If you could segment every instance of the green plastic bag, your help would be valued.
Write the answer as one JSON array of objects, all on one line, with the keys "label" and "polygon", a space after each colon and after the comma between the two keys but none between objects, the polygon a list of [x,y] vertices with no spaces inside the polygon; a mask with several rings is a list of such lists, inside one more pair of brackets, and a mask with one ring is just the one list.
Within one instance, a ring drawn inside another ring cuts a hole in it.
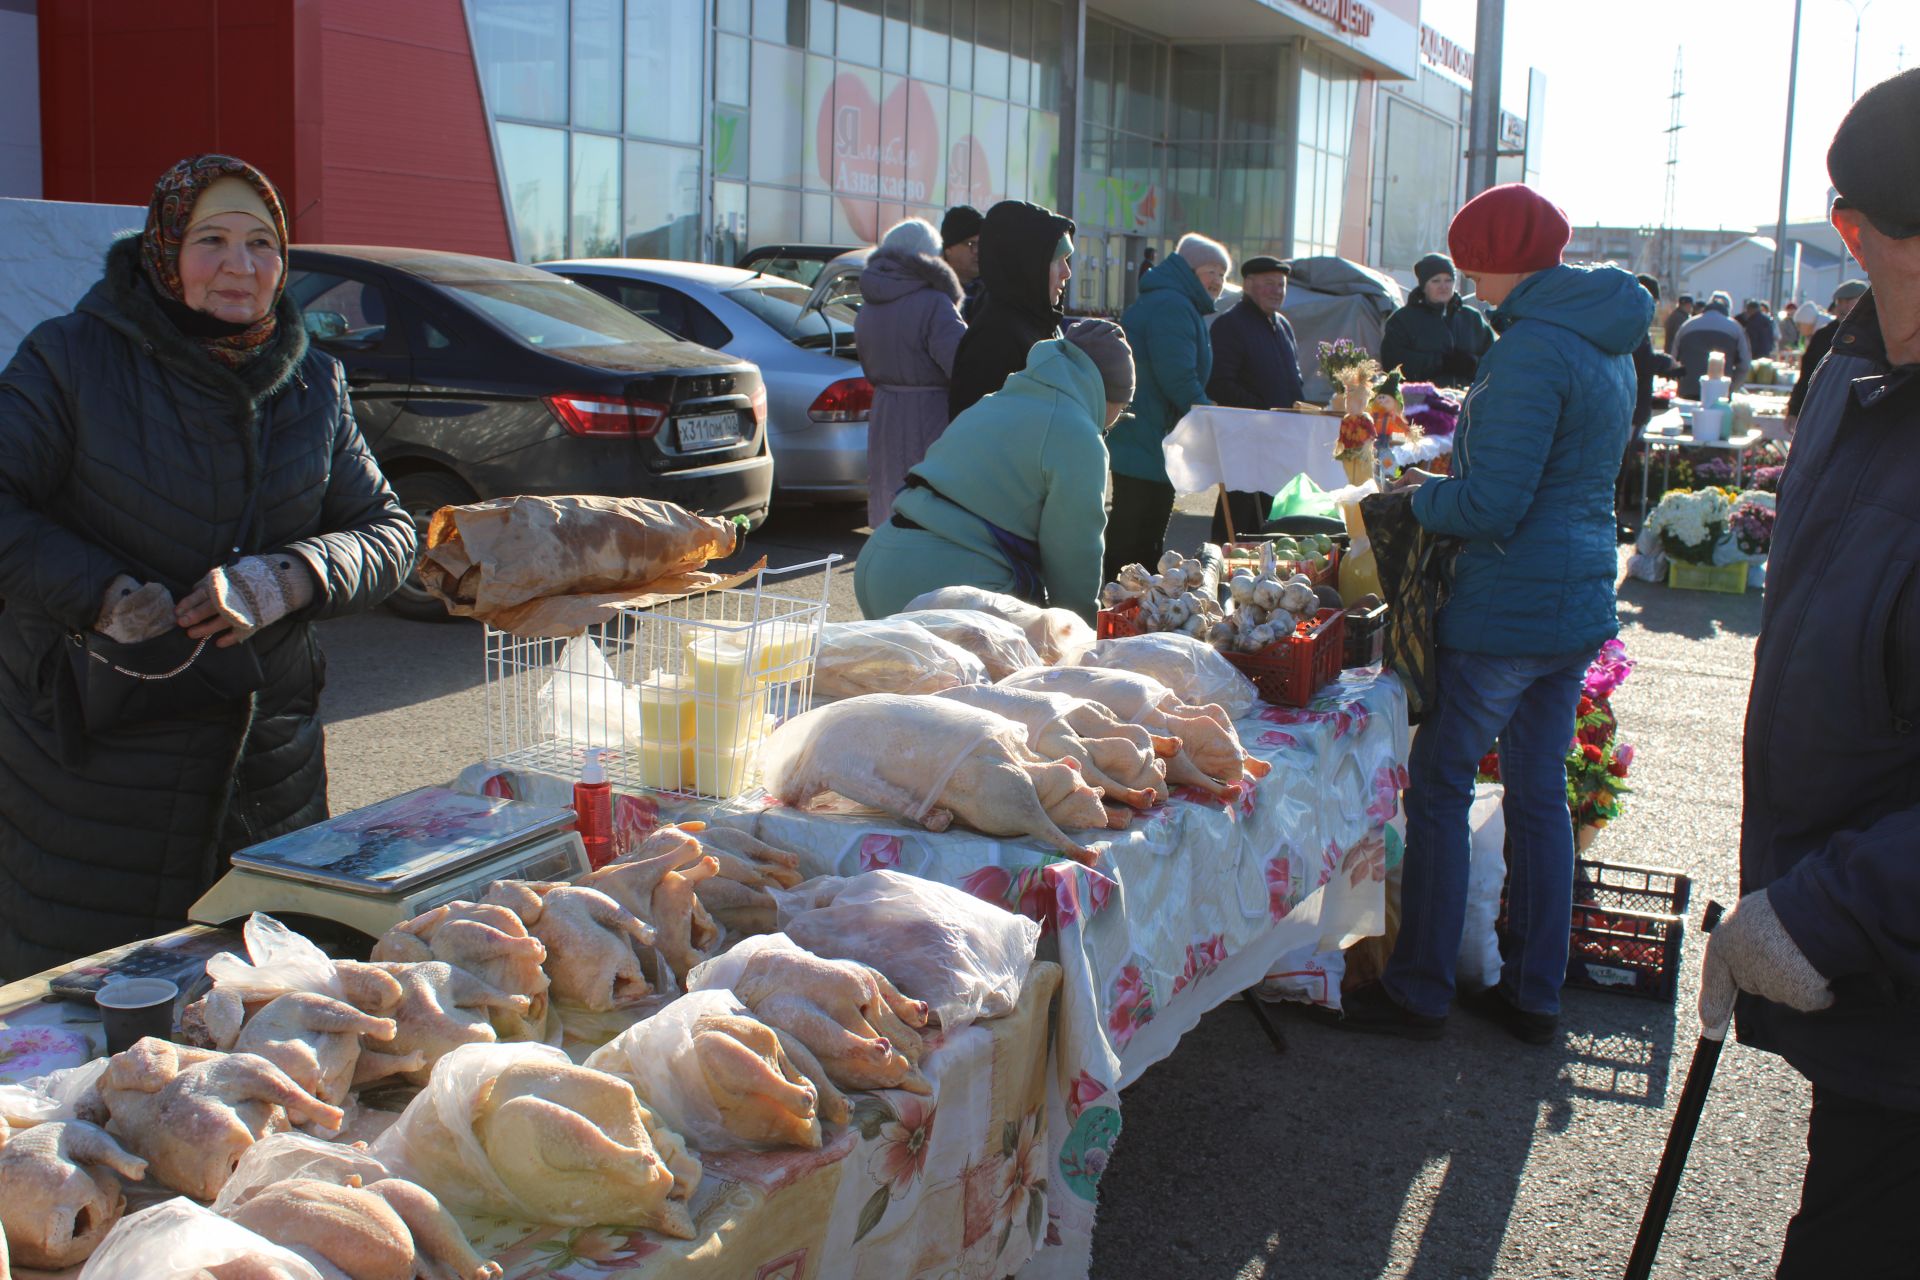
[{"label": "green plastic bag", "polygon": [[1276,494],[1271,505],[1267,527],[1271,531],[1294,533],[1336,533],[1344,531],[1345,526],[1337,506],[1326,492],[1303,472],[1293,479]]}]

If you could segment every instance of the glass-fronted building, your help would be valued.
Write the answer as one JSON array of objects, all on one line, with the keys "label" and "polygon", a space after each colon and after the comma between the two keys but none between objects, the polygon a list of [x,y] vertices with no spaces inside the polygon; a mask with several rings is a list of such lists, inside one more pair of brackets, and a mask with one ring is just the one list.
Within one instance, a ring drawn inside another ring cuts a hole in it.
[{"label": "glass-fronted building", "polygon": [[1245,254],[1367,253],[1372,99],[1377,82],[1412,81],[1419,71],[1417,0],[1200,0],[1178,7],[1124,0],[1109,11],[1060,0],[464,0],[517,257],[614,254],[732,261],[751,245],[775,243],[867,244],[901,216],[939,218],[948,205],[1022,199],[1070,211],[1081,229],[1073,301],[1085,309],[1117,309],[1130,299],[1141,251],[1196,229]]}]

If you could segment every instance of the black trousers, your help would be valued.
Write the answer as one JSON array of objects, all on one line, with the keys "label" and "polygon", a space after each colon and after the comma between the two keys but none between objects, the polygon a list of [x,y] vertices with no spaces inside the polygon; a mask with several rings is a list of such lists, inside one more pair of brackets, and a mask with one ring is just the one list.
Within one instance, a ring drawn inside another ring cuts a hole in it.
[{"label": "black trousers", "polygon": [[1920,1199],[1920,1112],[1896,1110],[1848,1098],[1815,1085],[1808,1137],[1809,1157],[1800,1209],[1788,1226],[1784,1251],[1776,1274],[1777,1280],[1815,1280],[1840,1276],[1848,1280],[1907,1280],[1920,1275],[1920,1217],[1914,1210]]},{"label": "black trousers", "polygon": [[[1243,539],[1264,532],[1266,518],[1272,504],[1272,495],[1255,492],[1229,490],[1226,495],[1228,512],[1231,516],[1233,532]],[[1211,541],[1222,544],[1228,540],[1227,525],[1216,498],[1212,520]]]},{"label": "black trousers", "polygon": [[1167,531],[1175,500],[1175,492],[1170,484],[1116,474],[1112,475],[1112,500],[1106,532],[1104,573],[1107,581],[1115,580],[1121,567],[1131,563],[1141,563],[1152,572],[1163,551]]}]

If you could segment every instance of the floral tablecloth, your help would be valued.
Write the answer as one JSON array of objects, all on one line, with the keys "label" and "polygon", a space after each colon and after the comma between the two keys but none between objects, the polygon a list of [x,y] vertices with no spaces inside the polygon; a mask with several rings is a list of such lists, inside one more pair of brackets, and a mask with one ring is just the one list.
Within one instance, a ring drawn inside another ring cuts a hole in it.
[{"label": "floral tablecloth", "polygon": [[[964,888],[1039,919],[1046,928],[1042,954],[1059,960],[1063,973],[1060,1024],[1048,1065],[1047,1183],[1059,1193],[1048,1196],[1045,1246],[1020,1275],[1046,1280],[1087,1274],[1098,1185],[1121,1129],[1119,1091],[1168,1054],[1208,1010],[1259,982],[1282,957],[1331,950],[1383,929],[1387,849],[1382,828],[1397,812],[1409,737],[1405,697],[1397,677],[1355,668],[1301,709],[1261,705],[1238,726],[1246,747],[1274,765],[1270,775],[1226,803],[1188,787],[1129,827],[1088,843],[1103,852],[1095,869],[1064,861],[1032,842],[1001,840],[959,830],[931,833],[849,805],[805,812],[764,800],[743,813],[713,814],[710,804],[648,794],[615,796],[616,846],[636,841],[659,822],[702,817],[751,828],[762,839],[800,854],[806,874],[848,874],[887,866]],[[481,766],[465,771],[460,787],[557,805],[569,803],[571,779]]]}]

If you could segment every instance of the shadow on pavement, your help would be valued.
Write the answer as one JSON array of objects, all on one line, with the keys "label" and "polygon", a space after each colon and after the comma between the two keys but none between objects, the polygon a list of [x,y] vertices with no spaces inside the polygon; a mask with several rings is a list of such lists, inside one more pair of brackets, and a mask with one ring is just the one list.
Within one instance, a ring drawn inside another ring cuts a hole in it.
[{"label": "shadow on pavement", "polygon": [[1706,639],[1722,634],[1756,637],[1759,632],[1764,592],[1752,589],[1741,595],[1673,588],[1628,577],[1617,588],[1622,622],[1630,620],[1651,631],[1670,633],[1687,638]]},{"label": "shadow on pavement", "polygon": [[482,683],[484,654],[481,625],[468,619],[435,623],[407,621],[383,608],[319,624],[318,631],[332,677],[320,700],[322,720],[331,723],[416,704],[478,687]]}]

